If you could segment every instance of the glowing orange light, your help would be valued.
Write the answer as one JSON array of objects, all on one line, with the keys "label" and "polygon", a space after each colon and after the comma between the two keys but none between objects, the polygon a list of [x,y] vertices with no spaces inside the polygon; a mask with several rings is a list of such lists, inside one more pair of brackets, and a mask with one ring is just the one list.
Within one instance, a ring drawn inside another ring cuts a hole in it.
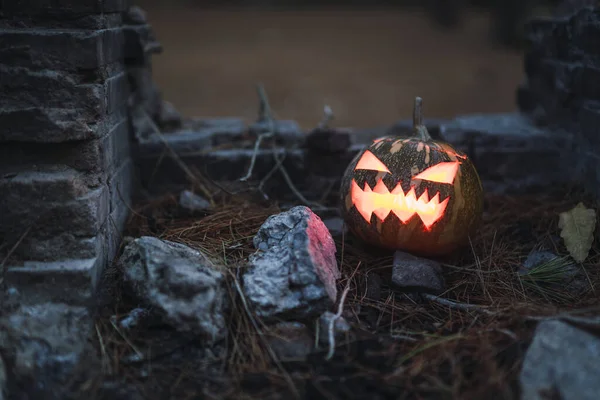
[{"label": "glowing orange light", "polygon": [[383,136],[385,137],[381,137],[373,140],[373,142],[374,144],[379,142],[387,138],[387,136]]},{"label": "glowing orange light", "polygon": [[449,199],[448,197],[441,202],[440,201],[438,192],[431,200],[426,189],[417,200],[415,191],[413,186],[406,194],[402,189],[400,183],[390,192],[385,185],[380,179],[372,190],[366,182],[362,190],[354,180],[352,180],[351,187],[351,197],[353,204],[366,221],[370,223],[372,214],[375,214],[382,222],[392,211],[404,224],[411,219],[415,214],[419,216],[425,227],[429,230],[433,224],[443,216]]},{"label": "glowing orange light", "polygon": [[363,169],[364,170],[371,170],[390,173],[389,169],[371,152],[368,149],[363,155],[356,166],[355,170]]},{"label": "glowing orange light", "polygon": [[442,162],[422,171],[422,172],[412,178],[413,179],[420,179],[429,181],[434,182],[452,184],[458,170],[459,162]]}]

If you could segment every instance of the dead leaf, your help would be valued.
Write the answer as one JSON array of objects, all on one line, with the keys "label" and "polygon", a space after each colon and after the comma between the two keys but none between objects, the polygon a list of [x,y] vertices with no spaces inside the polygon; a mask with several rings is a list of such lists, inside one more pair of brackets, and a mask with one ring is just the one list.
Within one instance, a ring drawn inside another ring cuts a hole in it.
[{"label": "dead leaf", "polygon": [[595,210],[587,208],[580,202],[577,206],[570,210],[559,214],[559,227],[561,230],[561,236],[565,243],[566,247],[573,259],[580,263],[584,261],[587,257],[591,248],[593,240],[593,235],[596,223],[596,214]]}]

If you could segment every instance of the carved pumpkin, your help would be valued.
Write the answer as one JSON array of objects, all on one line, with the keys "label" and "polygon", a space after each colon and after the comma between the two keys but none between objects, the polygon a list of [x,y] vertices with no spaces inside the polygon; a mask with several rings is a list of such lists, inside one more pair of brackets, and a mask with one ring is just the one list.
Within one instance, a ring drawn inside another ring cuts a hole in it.
[{"label": "carved pumpkin", "polygon": [[400,249],[423,255],[441,255],[449,253],[466,243],[481,221],[483,205],[483,189],[476,169],[466,155],[444,142],[432,140],[422,121],[420,98],[416,98],[413,119],[415,137],[386,137],[378,139],[355,157],[346,170],[341,185],[342,214],[350,230],[367,243],[394,250]]}]

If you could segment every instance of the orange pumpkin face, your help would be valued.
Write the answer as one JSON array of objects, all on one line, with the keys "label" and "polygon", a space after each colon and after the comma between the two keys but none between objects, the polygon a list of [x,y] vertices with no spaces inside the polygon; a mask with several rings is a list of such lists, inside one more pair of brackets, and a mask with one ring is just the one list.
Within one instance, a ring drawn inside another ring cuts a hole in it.
[{"label": "orange pumpkin face", "polygon": [[483,190],[477,171],[466,155],[458,151],[448,144],[426,138],[388,138],[378,139],[354,158],[348,167],[342,180],[341,191],[342,214],[350,230],[366,242],[383,248],[404,250],[424,255],[440,255],[448,253],[467,243],[469,235],[473,234],[480,222],[483,208]]}]

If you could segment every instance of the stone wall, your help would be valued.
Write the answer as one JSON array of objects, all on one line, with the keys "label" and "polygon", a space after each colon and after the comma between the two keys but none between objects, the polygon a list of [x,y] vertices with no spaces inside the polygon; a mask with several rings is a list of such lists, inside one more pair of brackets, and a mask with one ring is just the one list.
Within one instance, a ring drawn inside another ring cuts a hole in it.
[{"label": "stone wall", "polygon": [[131,124],[128,115],[128,100],[130,96],[129,74],[125,64],[127,31],[123,24],[128,5],[126,0],[2,0],[0,6],[0,235],[3,280],[12,293],[19,293],[23,302],[36,302],[48,300],[81,303],[91,299],[104,266],[116,253],[131,198],[134,167],[130,155]]},{"label": "stone wall", "polygon": [[532,117],[538,125],[543,126],[552,131],[561,133],[570,139],[570,145],[564,149],[564,162],[561,169],[572,169],[572,179],[582,181],[596,196],[600,196],[600,158],[595,150],[600,144],[600,8],[595,1],[585,0],[571,0],[563,3],[552,17],[538,18],[529,22],[526,27],[529,48],[525,55],[525,67],[526,80],[519,88],[517,94],[518,103],[521,110]]}]

